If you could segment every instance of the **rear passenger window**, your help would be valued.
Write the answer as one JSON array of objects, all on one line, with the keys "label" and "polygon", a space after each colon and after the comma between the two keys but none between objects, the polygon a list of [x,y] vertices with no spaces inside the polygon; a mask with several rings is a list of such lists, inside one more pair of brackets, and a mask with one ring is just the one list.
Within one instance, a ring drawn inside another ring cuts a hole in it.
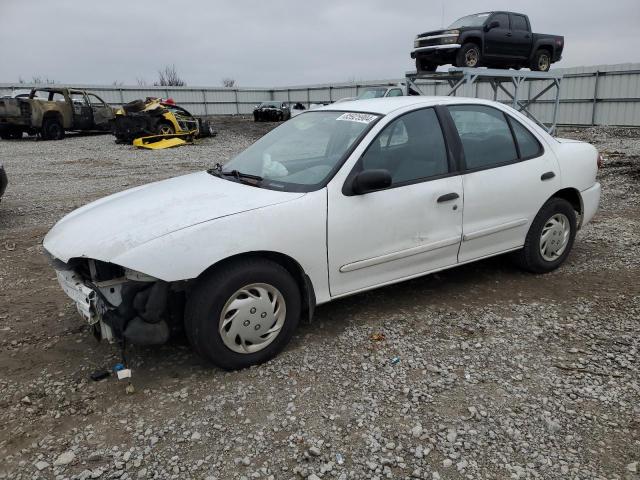
[{"label": "rear passenger window", "polygon": [[518,160],[518,156],[511,131],[504,115],[501,111],[490,107],[474,105],[462,105],[448,107],[462,142],[467,169],[476,169],[489,168]]},{"label": "rear passenger window", "polygon": [[523,126],[518,122],[512,118],[509,118],[519,147],[521,159],[531,158],[537,156],[541,153],[542,147],[536,138]]},{"label": "rear passenger window", "polygon": [[512,15],[511,19],[512,23],[512,30],[528,31],[528,28],[526,20],[524,16],[520,15]]},{"label": "rear passenger window", "polygon": [[436,112],[431,108],[416,111],[403,115],[386,126],[378,137],[371,144],[361,159],[362,169],[384,169],[389,171],[392,177],[392,185],[442,175],[448,173],[448,160],[446,147]]}]

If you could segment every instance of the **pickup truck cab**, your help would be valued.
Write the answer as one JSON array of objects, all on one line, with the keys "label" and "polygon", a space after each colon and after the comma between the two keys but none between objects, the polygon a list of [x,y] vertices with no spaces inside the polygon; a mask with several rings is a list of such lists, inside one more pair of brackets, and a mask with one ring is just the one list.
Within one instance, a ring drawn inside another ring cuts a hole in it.
[{"label": "pickup truck cab", "polygon": [[526,67],[536,71],[548,71],[551,64],[560,60],[564,45],[564,36],[532,33],[529,18],[524,14],[502,11],[495,11],[468,15],[457,20],[446,29],[421,33],[416,38],[411,56],[415,61],[418,72],[435,71],[438,65],[452,64],[457,67],[467,67],[472,68],[483,66],[494,68],[516,68]]},{"label": "pickup truck cab", "polygon": [[21,138],[24,132],[31,134],[40,134],[44,140],[58,140],[64,138],[65,131],[110,131],[110,122],[114,117],[114,110],[98,96],[83,90],[60,88],[33,88],[27,97],[6,98],[0,99],[0,139],[12,139]]}]

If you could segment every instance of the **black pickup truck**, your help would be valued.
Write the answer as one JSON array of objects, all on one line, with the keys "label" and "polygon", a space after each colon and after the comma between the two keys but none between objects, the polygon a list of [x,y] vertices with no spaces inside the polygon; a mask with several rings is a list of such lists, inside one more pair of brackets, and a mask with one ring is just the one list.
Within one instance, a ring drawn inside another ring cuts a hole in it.
[{"label": "black pickup truck", "polygon": [[494,68],[515,68],[527,67],[536,71],[548,71],[551,64],[560,60],[564,45],[564,36],[532,33],[530,21],[526,15],[517,13],[501,11],[474,14],[463,17],[451,24],[447,29],[422,33],[416,36],[411,57],[415,59],[417,72],[428,72],[435,71],[438,65],[451,64],[458,67],[472,67],[484,66]]}]

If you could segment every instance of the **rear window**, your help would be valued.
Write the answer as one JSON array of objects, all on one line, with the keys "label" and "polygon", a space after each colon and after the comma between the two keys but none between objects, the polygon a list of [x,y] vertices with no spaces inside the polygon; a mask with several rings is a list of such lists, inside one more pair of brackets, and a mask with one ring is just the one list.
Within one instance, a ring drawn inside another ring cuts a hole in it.
[{"label": "rear window", "polygon": [[528,31],[528,27],[525,16],[519,15],[513,15],[512,18],[512,29],[515,30]]},{"label": "rear window", "polygon": [[541,153],[542,147],[536,138],[523,126],[512,118],[509,118],[519,147],[521,159],[525,159],[535,157]]},{"label": "rear window", "polygon": [[476,169],[489,168],[517,160],[518,156],[512,134],[504,114],[500,111],[491,107],[475,105],[461,105],[448,107],[463,145],[465,160],[468,169],[472,170]]}]

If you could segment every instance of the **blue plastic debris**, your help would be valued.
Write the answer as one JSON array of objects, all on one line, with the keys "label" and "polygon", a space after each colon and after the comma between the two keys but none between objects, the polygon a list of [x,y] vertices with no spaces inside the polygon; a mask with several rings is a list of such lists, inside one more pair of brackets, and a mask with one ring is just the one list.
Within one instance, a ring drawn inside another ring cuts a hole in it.
[{"label": "blue plastic debris", "polygon": [[397,356],[391,359],[391,364],[394,365],[399,363],[400,361],[400,357]]},{"label": "blue plastic debris", "polygon": [[122,363],[118,363],[114,365],[113,370],[114,372],[118,372],[118,371],[126,369],[125,368],[125,367]]}]

